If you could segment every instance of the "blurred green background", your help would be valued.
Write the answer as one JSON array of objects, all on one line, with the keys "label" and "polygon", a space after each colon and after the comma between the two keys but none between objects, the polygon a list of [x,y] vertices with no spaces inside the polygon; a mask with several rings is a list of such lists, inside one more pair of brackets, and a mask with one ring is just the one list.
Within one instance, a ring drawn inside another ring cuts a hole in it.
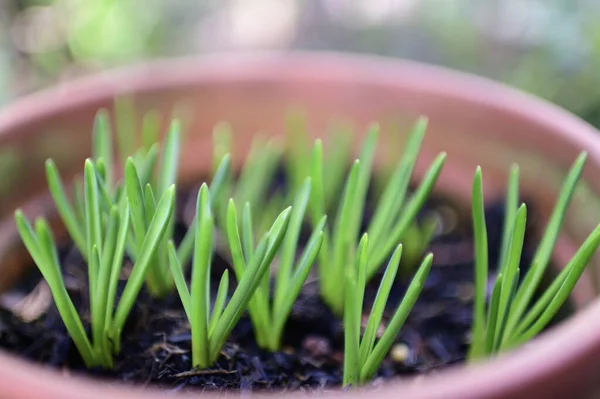
[{"label": "blurred green background", "polygon": [[600,0],[0,0],[0,104],[57,82],[103,69],[160,57],[234,50],[249,51],[259,49],[330,49],[378,54],[419,60],[460,69],[496,79],[546,98],[578,114],[596,125],[600,125],[600,15]]}]

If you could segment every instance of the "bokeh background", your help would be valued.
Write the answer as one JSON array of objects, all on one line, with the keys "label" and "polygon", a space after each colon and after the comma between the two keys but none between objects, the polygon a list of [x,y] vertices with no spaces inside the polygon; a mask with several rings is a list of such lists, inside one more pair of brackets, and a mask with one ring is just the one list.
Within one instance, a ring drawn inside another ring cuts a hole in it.
[{"label": "bokeh background", "polygon": [[378,54],[419,60],[480,74],[523,89],[563,106],[598,126],[600,117],[600,0],[0,0],[0,105],[54,83],[104,69],[155,58],[225,51],[281,50],[298,49],[336,50]]}]

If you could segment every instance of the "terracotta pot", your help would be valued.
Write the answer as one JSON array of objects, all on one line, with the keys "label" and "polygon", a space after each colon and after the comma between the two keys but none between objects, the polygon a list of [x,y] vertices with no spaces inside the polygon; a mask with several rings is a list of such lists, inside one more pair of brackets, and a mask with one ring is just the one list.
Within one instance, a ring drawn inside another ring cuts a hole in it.
[{"label": "terracotta pot", "polygon": [[[25,206],[29,214],[51,214],[42,161],[53,156],[65,177],[79,172],[90,147],[90,133],[94,114],[99,107],[110,107],[115,95],[130,94],[137,110],[156,108],[167,114],[176,103],[185,123],[186,137],[181,173],[183,183],[197,177],[209,167],[211,129],[218,120],[229,120],[236,133],[236,149],[242,156],[255,132],[281,133],[285,110],[297,104],[305,108],[313,134],[320,134],[333,116],[348,116],[361,128],[374,119],[403,133],[419,114],[430,117],[430,127],[416,176],[439,150],[448,152],[448,161],[436,189],[468,209],[473,171],[477,163],[483,166],[487,199],[502,195],[510,163],[520,163],[523,175],[522,188],[542,219],[548,216],[566,171],[581,150],[589,151],[589,159],[555,254],[555,262],[563,266],[576,247],[600,220],[600,138],[592,127],[554,106],[486,80],[417,63],[333,54],[248,55],[228,55],[160,62],[109,73],[70,83],[21,100],[0,113],[0,287],[7,288],[29,262],[14,230],[12,213],[16,206]],[[596,295],[600,257],[596,257],[589,272],[583,277],[573,297],[579,312],[528,346],[484,364],[469,367],[459,366],[423,378],[391,381],[376,393],[380,397],[443,399],[540,398],[585,398],[593,393],[600,364],[600,302],[590,303]],[[14,399],[45,398],[73,399],[114,397],[135,399],[164,397],[160,391],[145,391],[68,376],[33,365],[4,353],[0,353],[0,397]],[[361,392],[339,393],[346,397],[360,396]]]}]

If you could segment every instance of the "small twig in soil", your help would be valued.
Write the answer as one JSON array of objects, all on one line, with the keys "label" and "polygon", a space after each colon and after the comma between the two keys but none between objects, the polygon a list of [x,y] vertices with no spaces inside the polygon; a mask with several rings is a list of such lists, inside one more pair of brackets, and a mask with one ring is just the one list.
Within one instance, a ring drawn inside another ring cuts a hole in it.
[{"label": "small twig in soil", "polygon": [[188,371],[179,373],[172,375],[173,378],[185,378],[194,376],[209,375],[227,375],[234,374],[238,372],[237,370],[225,370],[219,369],[207,370],[196,369]]}]

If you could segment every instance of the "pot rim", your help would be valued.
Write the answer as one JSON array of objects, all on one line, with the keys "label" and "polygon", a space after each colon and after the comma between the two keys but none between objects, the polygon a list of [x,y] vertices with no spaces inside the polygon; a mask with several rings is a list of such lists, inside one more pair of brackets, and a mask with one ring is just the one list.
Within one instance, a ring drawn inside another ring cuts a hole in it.
[{"label": "pot rim", "polygon": [[[150,92],[187,86],[203,82],[220,83],[242,81],[263,81],[276,82],[299,79],[338,81],[358,80],[381,86],[409,88],[446,101],[458,100],[492,109],[501,114],[510,114],[527,124],[537,126],[548,132],[548,140],[563,140],[588,151],[588,162],[600,167],[600,137],[593,127],[557,106],[484,78],[412,61],[390,59],[383,57],[336,53],[292,52],[284,54],[270,52],[253,54],[227,53],[155,61],[104,72],[46,89],[17,101],[0,112],[0,146],[6,138],[3,132],[16,130],[38,120],[121,94]],[[425,378],[386,382],[377,394],[409,395],[413,398],[480,398],[483,391],[488,398],[509,397],[523,391],[534,382],[548,385],[562,376],[585,372],[590,363],[600,366],[600,308],[600,301],[595,301],[565,322],[545,333],[533,342],[514,352],[474,366],[456,366]],[[0,381],[5,381],[1,397],[20,398],[36,397],[41,392],[63,398],[98,398],[115,393],[115,386],[82,378],[68,380],[57,371],[45,370],[31,363],[0,351]],[[128,399],[161,397],[161,391],[124,387],[117,392]],[[345,392],[346,397],[358,396],[360,392]]]}]

